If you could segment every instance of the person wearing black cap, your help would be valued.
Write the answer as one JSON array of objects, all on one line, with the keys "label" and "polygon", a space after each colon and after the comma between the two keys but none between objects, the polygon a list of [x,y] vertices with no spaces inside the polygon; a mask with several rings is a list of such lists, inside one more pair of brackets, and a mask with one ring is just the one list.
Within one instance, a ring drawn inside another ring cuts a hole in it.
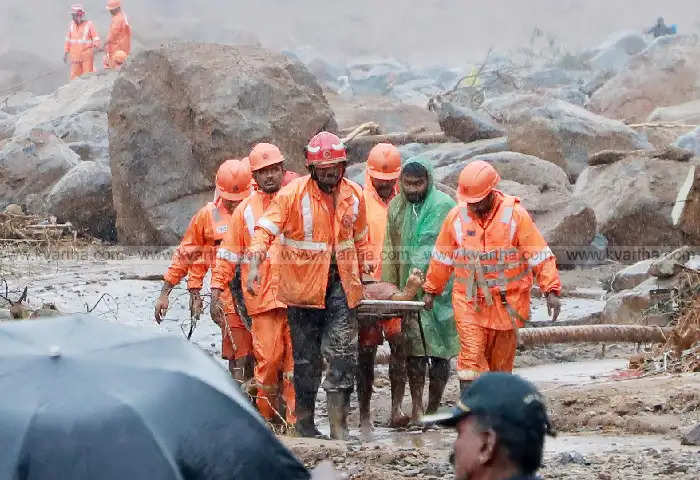
[{"label": "person wearing black cap", "polygon": [[537,470],[541,467],[545,434],[555,436],[555,432],[547,414],[543,398],[534,385],[518,376],[507,373],[494,372],[481,375],[469,388],[462,392],[459,402],[453,407],[423,418],[423,423],[455,427],[458,433],[450,460],[454,467],[456,480],[533,480]]}]

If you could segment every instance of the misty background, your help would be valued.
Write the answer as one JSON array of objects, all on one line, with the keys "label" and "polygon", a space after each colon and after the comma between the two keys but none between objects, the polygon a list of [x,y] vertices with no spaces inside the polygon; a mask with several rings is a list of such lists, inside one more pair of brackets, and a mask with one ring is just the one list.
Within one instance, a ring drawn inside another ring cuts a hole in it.
[{"label": "misty background", "polygon": [[[123,5],[133,29],[135,48],[155,45],[167,39],[195,40],[224,43],[259,43],[274,50],[292,50],[323,58],[337,64],[368,56],[390,57],[412,65],[435,65],[460,66],[481,61],[489,47],[503,51],[527,45],[535,28],[541,30],[545,39],[552,38],[559,48],[573,53],[596,46],[611,33],[622,30],[642,30],[651,27],[659,15],[665,17],[667,24],[676,24],[680,33],[700,33],[700,11],[697,0],[677,0],[662,2],[655,0],[577,0],[492,0],[485,2],[470,0],[355,0],[346,2],[322,0],[269,0],[262,2],[231,0],[124,0]],[[15,51],[26,51],[52,62],[61,60],[65,34],[70,22],[70,0],[0,0],[0,54]],[[106,35],[110,19],[104,0],[84,0],[88,18],[94,22],[102,39]]]}]

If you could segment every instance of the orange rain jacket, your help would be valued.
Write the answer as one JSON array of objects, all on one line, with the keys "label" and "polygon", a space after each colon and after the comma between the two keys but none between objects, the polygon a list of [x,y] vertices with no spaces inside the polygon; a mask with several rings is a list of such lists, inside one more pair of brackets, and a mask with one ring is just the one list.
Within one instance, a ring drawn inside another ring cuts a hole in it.
[{"label": "orange rain jacket", "polygon": [[344,177],[336,188],[334,214],[332,218],[326,202],[327,197],[308,175],[293,181],[279,191],[264,214],[257,222],[250,252],[254,254],[264,254],[278,235],[280,240],[279,272],[281,280],[279,294],[280,300],[288,305],[309,308],[325,308],[325,298],[331,262],[334,255],[349,308],[355,308],[362,299],[363,293],[360,272],[367,253],[367,223],[365,203],[360,186]]},{"label": "orange rain jacket", "polygon": [[[164,280],[176,286],[184,276],[188,275],[187,284],[188,289],[201,289],[204,277],[209,269],[215,262],[217,247],[228,231],[228,227],[231,216],[227,211],[210,202],[198,211],[193,217],[180,244],[174,254],[172,262],[164,276]],[[236,313],[233,305],[227,305],[227,314]]]},{"label": "orange rain jacket", "polygon": [[[373,185],[367,172],[363,194],[366,206],[368,230],[368,263],[375,266],[372,276],[376,281],[381,281],[382,277],[382,253],[388,216],[388,208],[389,202],[385,202],[379,195]],[[389,201],[399,192],[398,180],[393,193]]]},{"label": "orange rain jacket", "polygon": [[67,54],[68,52],[71,63],[78,63],[90,60],[94,58],[94,48],[100,48],[100,39],[92,21],[85,21],[78,25],[72,20],[66,36],[64,49]]},{"label": "orange rain jacket", "polygon": [[521,328],[529,317],[530,305],[530,292],[534,274],[542,291],[560,293],[561,286],[555,257],[529,215],[516,198],[496,191],[496,200],[492,214],[484,223],[470,216],[466,203],[462,202],[452,209],[446,217],[434,248],[424,287],[425,291],[434,294],[441,293],[454,269],[456,279],[453,290],[453,305],[458,322],[471,323],[484,327],[499,330],[511,330],[516,325]]},{"label": "orange rain jacket", "polygon": [[116,51],[124,51],[127,55],[130,53],[131,45],[131,29],[126,16],[123,11],[121,11],[112,17],[110,28],[105,44],[107,56],[111,57]]},{"label": "orange rain jacket", "polygon": [[[230,227],[217,253],[216,263],[212,275],[212,287],[223,290],[228,288],[228,284],[234,276],[236,264],[241,263],[241,279],[242,285],[246,285],[249,271],[249,265],[246,254],[251,244],[256,223],[270,204],[276,194],[267,194],[258,190],[242,201],[232,214]],[[243,288],[243,294],[248,314],[253,315],[279,308],[286,308],[285,304],[278,300],[280,278],[278,257],[279,253],[279,241],[275,241],[268,252],[267,259],[259,266],[259,276],[260,290],[256,296],[249,295],[247,289]]]}]

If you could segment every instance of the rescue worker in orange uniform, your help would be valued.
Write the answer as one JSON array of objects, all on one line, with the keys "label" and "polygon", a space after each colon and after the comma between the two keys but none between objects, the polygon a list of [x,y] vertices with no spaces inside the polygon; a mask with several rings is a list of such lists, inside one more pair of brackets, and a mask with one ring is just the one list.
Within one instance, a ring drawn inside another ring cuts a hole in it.
[{"label": "rescue worker in orange uniform", "polygon": [[[202,300],[200,294],[204,277],[209,269],[214,266],[217,250],[229,228],[230,219],[235,207],[249,195],[252,176],[247,161],[227,160],[220,167],[216,176],[216,193],[214,201],[207,204],[194,215],[179,246],[174,253],[172,262],[164,277],[164,283],[160,295],[155,304],[155,319],[157,323],[161,322],[169,306],[168,295],[186,274],[187,285],[190,295],[190,311],[192,317],[197,318],[202,312]],[[234,379],[242,383],[253,377],[252,339],[250,332],[246,329],[237,312],[229,289],[223,289],[219,304],[226,318],[212,314],[212,319],[222,328],[222,358],[228,359],[229,369]]]},{"label": "rescue worker in orange uniform", "polygon": [[131,29],[126,16],[122,9],[121,0],[109,0],[106,7],[109,11],[112,17],[109,32],[105,41],[104,50],[105,48],[105,54],[103,58],[103,65],[105,69],[112,69],[123,63],[125,59],[118,63],[115,54],[120,51],[129,56],[131,48]]},{"label": "rescue worker in orange uniform", "polygon": [[70,60],[70,79],[72,80],[86,73],[94,72],[94,50],[100,48],[100,39],[92,22],[84,19],[86,12],[81,4],[75,4],[71,6],[72,16],[72,21],[70,25],[66,36],[63,61],[66,63]]},{"label": "rescue worker in orange uniform", "polygon": [[548,310],[554,321],[559,315],[561,285],[555,257],[531,218],[518,199],[495,189],[501,177],[491,165],[483,161],[474,161],[465,166],[459,177],[458,194],[459,204],[450,211],[444,222],[434,248],[424,287],[425,309],[431,309],[434,296],[441,293],[453,270],[456,277],[453,290],[452,300],[460,343],[457,371],[462,390],[481,374],[488,371],[512,372],[517,342],[517,329],[523,327],[530,314],[530,294],[534,276],[546,297]]},{"label": "rescue worker in orange uniform", "polygon": [[[402,427],[408,425],[409,417],[403,414],[401,404],[404,396],[406,379],[406,353],[404,348],[400,318],[389,318],[370,325],[361,326],[359,330],[359,341],[357,387],[360,421],[360,427],[364,432],[372,429],[370,409],[374,371],[377,348],[386,339],[390,346],[389,377],[391,386],[392,404],[390,427]],[[396,147],[387,143],[380,143],[373,147],[368,156],[366,180],[363,195],[365,200],[367,215],[369,249],[371,255],[368,259],[374,266],[372,281],[381,282],[382,268],[382,257],[389,203],[399,192],[398,181],[401,171],[401,155]]]},{"label": "rescue worker in orange uniform", "polygon": [[[277,401],[281,383],[287,410],[286,420],[291,426],[297,422],[294,413],[295,394],[293,384],[294,363],[286,307],[278,298],[280,278],[278,256],[279,242],[275,241],[270,249],[268,257],[260,266],[260,292],[256,297],[243,290],[247,312],[252,319],[253,352],[255,356],[255,379],[257,390],[257,405],[260,412],[267,421],[276,421],[275,410],[284,413]],[[253,148],[248,158],[257,189],[236,208],[232,215],[230,227],[217,253],[216,265],[212,274],[212,305],[219,303],[222,293],[228,289],[229,282],[234,278],[236,265],[241,265],[241,282],[246,283],[248,276],[247,251],[250,246],[256,223],[282,186],[285,173],[283,156],[277,147],[268,143],[260,143]]]},{"label": "rescue worker in orange uniform", "polygon": [[250,267],[246,287],[251,295],[261,295],[263,285],[259,284],[259,264],[277,237],[280,242],[279,268],[280,274],[279,299],[288,306],[288,319],[293,346],[294,366],[294,385],[296,393],[296,431],[299,436],[321,436],[314,424],[315,401],[322,374],[322,346],[327,365],[323,387],[326,391],[331,437],[335,439],[348,439],[347,419],[356,366],[358,331],[356,308],[364,295],[360,272],[372,270],[364,265],[367,245],[367,224],[364,198],[360,186],[343,178],[347,161],[345,147],[337,136],[328,132],[321,132],[312,138],[306,148],[306,162],[311,174],[296,180],[279,191],[262,217],[258,219],[250,251]]}]

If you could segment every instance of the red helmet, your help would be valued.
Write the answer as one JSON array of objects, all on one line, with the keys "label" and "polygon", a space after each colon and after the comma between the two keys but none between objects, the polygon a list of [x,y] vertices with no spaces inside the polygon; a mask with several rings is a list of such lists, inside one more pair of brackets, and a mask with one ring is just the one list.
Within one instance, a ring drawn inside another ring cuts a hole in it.
[{"label": "red helmet", "polygon": [[337,135],[323,131],[312,137],[306,148],[306,165],[326,166],[347,161],[345,146]]},{"label": "red helmet", "polygon": [[227,160],[220,166],[216,176],[216,186],[219,196],[227,200],[238,201],[245,199],[251,193],[251,185],[252,175],[247,158],[243,160]]},{"label": "red helmet", "polygon": [[484,161],[478,160],[466,165],[460,174],[459,178],[457,195],[459,201],[470,203],[477,203],[486,197],[496,186],[500,182],[501,177],[492,165]]}]

